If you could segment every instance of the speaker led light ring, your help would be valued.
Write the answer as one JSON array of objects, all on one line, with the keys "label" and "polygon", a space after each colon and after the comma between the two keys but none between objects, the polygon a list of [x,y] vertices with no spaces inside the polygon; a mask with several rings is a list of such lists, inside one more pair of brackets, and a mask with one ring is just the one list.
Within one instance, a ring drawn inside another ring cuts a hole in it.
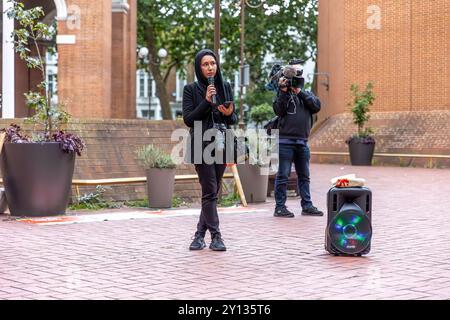
[{"label": "speaker led light ring", "polygon": [[370,221],[363,212],[354,210],[347,210],[339,213],[335,216],[328,229],[329,236],[334,246],[340,251],[347,254],[355,254],[361,252],[369,245],[372,232]]}]

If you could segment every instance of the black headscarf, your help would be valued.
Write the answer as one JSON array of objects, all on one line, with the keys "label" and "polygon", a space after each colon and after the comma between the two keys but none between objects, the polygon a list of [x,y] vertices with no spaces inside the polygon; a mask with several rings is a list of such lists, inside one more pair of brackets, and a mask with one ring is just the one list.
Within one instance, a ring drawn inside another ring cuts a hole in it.
[{"label": "black headscarf", "polygon": [[206,55],[210,55],[214,57],[217,66],[217,70],[214,79],[214,85],[216,89],[217,93],[217,101],[219,105],[227,101],[231,100],[231,96],[229,98],[225,89],[224,82],[221,72],[219,63],[215,54],[212,50],[206,49],[202,49],[196,54],[195,61],[195,72],[197,79],[197,85],[201,91],[203,96],[207,95],[206,94],[206,89],[208,85],[208,80],[203,74],[201,68],[201,62],[202,58]]}]

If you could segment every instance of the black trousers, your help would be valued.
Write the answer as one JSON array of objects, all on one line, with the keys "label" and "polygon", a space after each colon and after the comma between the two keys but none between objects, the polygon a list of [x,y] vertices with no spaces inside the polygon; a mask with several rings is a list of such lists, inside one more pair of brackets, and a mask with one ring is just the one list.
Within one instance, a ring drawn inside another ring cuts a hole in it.
[{"label": "black trousers", "polygon": [[219,225],[219,219],[217,209],[217,205],[218,193],[221,185],[221,181],[226,168],[226,164],[196,164],[195,168],[198,175],[202,191],[202,209],[197,227],[197,231],[204,235],[208,229],[212,234],[220,232]]}]

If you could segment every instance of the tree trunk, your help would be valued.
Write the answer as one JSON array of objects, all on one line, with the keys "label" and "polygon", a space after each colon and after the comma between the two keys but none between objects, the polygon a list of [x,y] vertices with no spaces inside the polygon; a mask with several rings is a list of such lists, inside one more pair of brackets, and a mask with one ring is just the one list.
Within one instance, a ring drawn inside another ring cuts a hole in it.
[{"label": "tree trunk", "polygon": [[186,76],[187,78],[187,83],[191,83],[195,81],[195,70],[194,65],[193,63],[189,63],[187,66]]},{"label": "tree trunk", "polygon": [[161,74],[160,65],[158,61],[157,51],[155,37],[152,27],[150,26],[147,30],[146,34],[147,36],[147,46],[149,50],[149,68],[152,75],[155,81],[156,87],[156,94],[159,98],[162,111],[162,116],[164,120],[172,120],[172,113],[170,103],[169,95],[167,91],[166,85],[163,78]]},{"label": "tree trunk", "polygon": [[167,92],[166,85],[159,71],[159,67],[151,62],[150,67],[150,71],[152,74],[154,78],[156,86],[156,94],[159,98],[162,111],[162,116],[164,120],[172,120],[172,113],[170,103],[169,96]]}]

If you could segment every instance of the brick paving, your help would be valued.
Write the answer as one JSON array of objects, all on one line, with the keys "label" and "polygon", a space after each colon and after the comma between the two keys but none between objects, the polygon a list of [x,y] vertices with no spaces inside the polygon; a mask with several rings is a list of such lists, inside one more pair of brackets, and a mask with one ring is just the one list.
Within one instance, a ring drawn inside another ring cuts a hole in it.
[{"label": "brick paving", "polygon": [[372,251],[365,257],[335,257],[327,254],[324,248],[326,217],[301,217],[298,198],[289,198],[288,205],[297,215],[292,220],[272,217],[273,199],[269,198],[267,203],[249,206],[263,210],[249,212],[221,213],[221,228],[228,252],[213,252],[207,248],[199,252],[191,252],[187,249],[197,221],[197,215],[159,216],[153,219],[134,219],[53,225],[35,225],[17,221],[11,221],[0,215],[0,299],[432,299],[450,299],[450,170],[383,167],[358,167],[313,164],[311,169],[313,201],[320,209],[326,210],[326,194],[332,177],[352,173],[365,178],[373,193],[373,228]]}]

